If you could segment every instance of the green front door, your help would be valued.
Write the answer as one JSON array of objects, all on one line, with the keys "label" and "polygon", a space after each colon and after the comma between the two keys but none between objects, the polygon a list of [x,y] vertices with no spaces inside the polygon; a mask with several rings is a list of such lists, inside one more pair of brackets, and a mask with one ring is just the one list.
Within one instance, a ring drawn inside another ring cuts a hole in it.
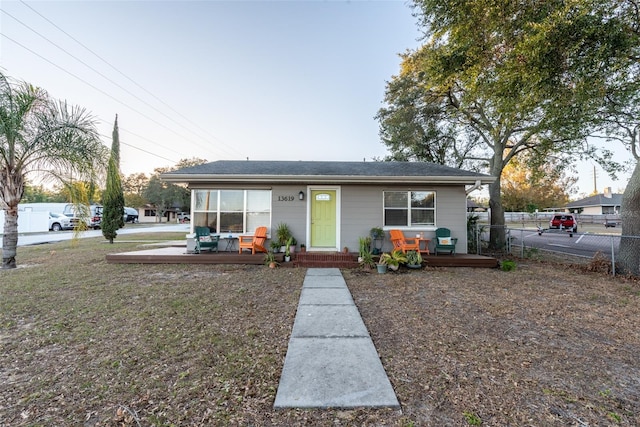
[{"label": "green front door", "polygon": [[337,190],[311,190],[311,247],[322,248],[336,248],[336,208],[337,204],[336,199]]}]

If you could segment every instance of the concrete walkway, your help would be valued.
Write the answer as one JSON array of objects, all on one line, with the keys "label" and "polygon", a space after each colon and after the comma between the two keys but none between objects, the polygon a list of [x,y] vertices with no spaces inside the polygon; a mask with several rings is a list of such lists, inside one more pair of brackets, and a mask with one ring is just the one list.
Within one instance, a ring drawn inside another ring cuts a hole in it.
[{"label": "concrete walkway", "polygon": [[307,271],[275,401],[274,408],[310,408],[399,407],[398,401],[371,339],[342,276],[338,268],[322,269],[311,268]]}]

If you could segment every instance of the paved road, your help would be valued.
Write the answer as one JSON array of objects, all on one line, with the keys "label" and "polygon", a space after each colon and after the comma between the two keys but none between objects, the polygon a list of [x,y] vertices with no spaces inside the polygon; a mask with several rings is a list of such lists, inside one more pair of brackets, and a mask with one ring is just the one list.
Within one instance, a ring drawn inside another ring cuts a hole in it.
[{"label": "paved road", "polygon": [[[128,225],[117,231],[119,236],[136,233],[144,233],[155,232],[159,233],[172,232],[183,232],[186,234],[190,231],[189,224],[171,224],[165,223],[163,224],[153,224],[145,225],[141,224],[133,225]],[[18,242],[18,246],[23,246],[41,244],[63,241],[72,239],[74,231],[61,231],[60,232],[32,233],[19,235]],[[101,230],[88,230],[79,234],[79,238],[103,237]],[[0,249],[2,246],[2,240],[0,237]]]},{"label": "paved road", "polygon": [[610,257],[612,248],[612,244],[617,253],[620,242],[620,235],[580,233],[574,233],[572,238],[567,232],[553,231],[546,231],[540,235],[536,232],[532,230],[512,230],[513,243],[516,247],[521,245],[523,239],[526,247],[533,247],[550,251],[586,257],[592,257],[596,252],[600,251],[606,256]]}]

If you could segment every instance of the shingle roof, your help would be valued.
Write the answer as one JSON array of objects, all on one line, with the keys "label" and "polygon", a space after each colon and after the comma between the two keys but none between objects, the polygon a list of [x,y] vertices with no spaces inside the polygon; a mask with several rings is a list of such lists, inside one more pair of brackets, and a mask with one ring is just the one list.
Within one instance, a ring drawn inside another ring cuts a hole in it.
[{"label": "shingle roof", "polygon": [[426,162],[348,162],[326,161],[224,161],[213,162],[169,172],[162,174],[163,180],[189,182],[210,180],[236,180],[240,181],[266,179],[279,181],[292,180],[316,181],[320,180],[349,181],[385,179],[395,181],[401,179],[410,181],[423,182],[430,179],[439,182],[447,181],[456,182],[474,182],[479,179],[484,183],[493,182],[494,178],[488,175]]},{"label": "shingle roof", "polygon": [[570,208],[575,208],[591,206],[617,206],[621,205],[622,201],[622,194],[616,194],[611,194],[610,198],[604,196],[604,194],[600,194],[592,196],[579,200],[570,203],[565,207]]}]

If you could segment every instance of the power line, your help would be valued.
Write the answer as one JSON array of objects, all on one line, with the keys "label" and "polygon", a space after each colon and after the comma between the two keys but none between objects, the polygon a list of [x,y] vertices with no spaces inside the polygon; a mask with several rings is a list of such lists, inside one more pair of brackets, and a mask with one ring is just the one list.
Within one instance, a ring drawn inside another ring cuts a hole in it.
[{"label": "power line", "polygon": [[[172,118],[151,104],[129,91],[124,87],[88,64],[62,47],[52,41],[48,38],[32,28],[9,13],[5,11],[2,12],[45,40],[91,70],[115,86],[126,92],[137,100],[170,120]],[[200,136],[194,133],[198,138]],[[136,109],[135,111],[139,113]],[[202,148],[206,147],[200,146]]]},{"label": "power line", "polygon": [[[207,150],[212,148],[203,146],[197,142],[185,137],[179,133],[160,122],[128,105],[101,89],[62,67],[4,33],[0,33],[4,37],[27,51],[66,73],[104,95],[154,123],[191,143]],[[183,126],[176,122],[170,117],[137,96],[132,94],[126,89],[70,53],[24,23],[2,9],[4,13],[50,43],[110,82],[128,93],[132,96],[159,113],[163,115],[184,128]],[[115,69],[113,66],[99,56],[42,15],[29,6],[22,2],[26,6],[73,40],[89,51],[111,67]],[[131,80],[134,84],[153,96],[155,98],[160,99],[129,78],[125,76],[127,79]],[[168,105],[160,100],[164,105]],[[161,144],[156,143],[157,145],[162,146]]]},{"label": "power line", "polygon": [[[177,161],[161,156],[157,154],[141,148],[135,146],[131,144],[129,144],[123,141],[120,141],[120,144],[123,145],[130,147],[136,150],[141,151],[145,153],[173,163],[177,163]],[[98,134],[107,140],[112,137],[103,134]]]},{"label": "power line", "polygon": [[20,0],[21,3],[53,26],[72,40],[92,54],[101,61],[129,81],[152,97],[190,124],[194,126],[206,134],[210,135],[214,139],[233,150],[233,148],[219,139],[197,124],[189,119],[153,93],[142,86],[121,71],[84,44],[53,22],[22,0]]},{"label": "power line", "polygon": [[[20,43],[3,33],[0,33],[2,36],[45,61],[57,68],[82,82],[97,91],[118,103],[158,125],[166,129],[180,137],[182,136],[156,120],[145,114],[134,109],[123,102],[117,99],[108,93],[102,90],[78,76],[58,65],[34,51]],[[162,148],[170,149],[165,147],[158,143]]]}]

